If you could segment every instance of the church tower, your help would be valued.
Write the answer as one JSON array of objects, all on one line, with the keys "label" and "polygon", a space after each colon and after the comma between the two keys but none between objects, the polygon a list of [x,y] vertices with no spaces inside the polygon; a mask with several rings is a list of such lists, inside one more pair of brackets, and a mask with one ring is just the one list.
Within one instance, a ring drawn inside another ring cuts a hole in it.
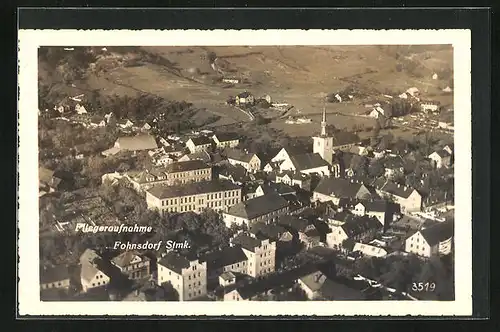
[{"label": "church tower", "polygon": [[323,108],[323,113],[321,125],[321,132],[319,136],[313,137],[313,153],[317,153],[326,161],[331,165],[333,160],[333,142],[334,138],[332,136],[328,136],[326,129],[327,124],[326,119],[326,107]]}]

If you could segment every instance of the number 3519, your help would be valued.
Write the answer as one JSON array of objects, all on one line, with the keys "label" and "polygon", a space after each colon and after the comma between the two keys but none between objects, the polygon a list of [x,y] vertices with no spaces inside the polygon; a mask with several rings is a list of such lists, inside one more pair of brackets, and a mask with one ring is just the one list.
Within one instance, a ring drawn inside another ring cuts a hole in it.
[{"label": "number 3519", "polygon": [[412,283],[412,291],[420,292],[424,291],[428,291],[432,292],[434,291],[436,287],[435,283],[431,282],[424,282],[426,283],[420,282],[416,282]]}]

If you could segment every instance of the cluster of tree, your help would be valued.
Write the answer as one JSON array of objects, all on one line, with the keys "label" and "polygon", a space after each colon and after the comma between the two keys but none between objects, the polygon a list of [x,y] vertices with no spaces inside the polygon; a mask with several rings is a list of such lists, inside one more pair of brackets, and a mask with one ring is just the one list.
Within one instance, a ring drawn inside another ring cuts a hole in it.
[{"label": "cluster of tree", "polygon": [[413,255],[406,256],[398,256],[394,255],[386,258],[366,257],[356,260],[353,269],[353,274],[359,274],[370,279],[377,280],[385,286],[397,289],[398,291],[411,292],[413,283],[434,283],[436,286],[435,292],[440,300],[452,300],[454,296],[453,285],[454,278],[453,273],[452,257],[438,258],[440,257],[433,257],[429,260],[423,261]]},{"label": "cluster of tree", "polygon": [[65,83],[69,83],[86,78],[88,66],[96,61],[96,56],[91,47],[75,47],[70,51],[60,47],[54,47],[43,47],[39,48],[39,60],[47,64],[49,69],[57,71]]}]

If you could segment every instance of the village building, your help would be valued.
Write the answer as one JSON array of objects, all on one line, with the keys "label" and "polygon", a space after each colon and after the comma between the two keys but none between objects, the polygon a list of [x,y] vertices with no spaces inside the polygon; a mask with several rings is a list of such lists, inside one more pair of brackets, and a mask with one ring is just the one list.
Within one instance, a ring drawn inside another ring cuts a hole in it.
[{"label": "village building", "polygon": [[326,235],[326,242],[328,247],[336,249],[343,249],[343,242],[348,239],[349,239],[355,242],[368,242],[372,240],[378,232],[382,230],[382,225],[376,217],[363,216],[347,215],[342,225],[331,227],[331,232]]},{"label": "village building", "polygon": [[109,284],[110,280],[110,276],[99,267],[99,261],[101,258],[94,250],[90,249],[86,249],[84,253],[80,257],[80,279],[83,292],[86,292],[92,289],[103,287]]},{"label": "village building", "polygon": [[127,136],[119,137],[116,141],[113,147],[109,149],[102,152],[104,156],[114,155],[121,151],[128,151],[132,152],[153,150],[159,148],[154,137],[150,135],[146,134],[141,134],[134,136]]},{"label": "village building", "polygon": [[439,256],[447,255],[451,252],[453,244],[454,225],[453,221],[443,221],[421,229],[406,239],[405,244],[405,251],[411,253],[424,257]]},{"label": "village building", "polygon": [[313,224],[309,223],[308,219],[301,218],[295,215],[285,215],[278,218],[277,224],[283,227],[287,230],[298,240],[305,245],[305,248],[312,248],[320,245],[320,233]]},{"label": "village building", "polygon": [[218,133],[220,134],[215,134],[212,136],[212,140],[214,141],[217,148],[233,148],[239,145],[239,135],[235,133]]},{"label": "village building", "polygon": [[289,209],[288,201],[277,193],[271,193],[246,200],[230,207],[227,211],[223,213],[223,218],[227,227],[230,227],[233,223],[237,225],[241,225],[245,224],[249,226],[256,222],[273,222],[280,216],[287,213]]},{"label": "village building", "polygon": [[40,269],[40,290],[42,291],[48,289],[69,289],[70,285],[70,276],[68,266],[64,265],[58,265],[51,267],[44,267]]},{"label": "village building", "polygon": [[213,180],[211,181],[197,182],[176,186],[156,186],[146,191],[146,201],[149,209],[156,209],[162,214],[165,212],[194,212],[199,213],[208,208],[217,211],[226,211],[229,207],[241,202],[241,188],[229,181],[221,181]]},{"label": "village building", "polygon": [[366,201],[359,201],[351,210],[353,214],[360,216],[368,215],[368,216],[377,218],[382,225],[386,227],[398,218],[400,213],[399,211],[400,209],[398,205],[394,203],[389,202],[385,200],[370,200]]},{"label": "village building", "polygon": [[293,188],[283,183],[279,183],[267,182],[266,183],[260,184],[257,188],[255,192],[256,197],[257,197],[273,193],[276,193],[281,196],[290,195],[296,195],[296,190]]},{"label": "village building", "polygon": [[239,165],[234,166],[232,165],[228,165],[218,170],[218,175],[219,179],[224,180],[228,180],[235,184],[242,186],[243,184],[249,180],[249,176],[248,172],[243,166]]},{"label": "village building", "polygon": [[296,186],[304,190],[310,191],[311,187],[311,176],[308,174],[297,172],[290,171],[287,171],[276,174],[275,179],[276,183],[283,183],[290,186]]},{"label": "village building", "polygon": [[436,101],[421,101],[420,104],[421,110],[424,112],[438,112],[440,107],[440,103]]},{"label": "village building", "polygon": [[136,172],[129,172],[125,175],[131,183],[136,191],[142,192],[158,185],[168,185],[172,186],[196,182],[210,181],[212,178],[212,168],[200,160],[191,160],[193,161],[177,162],[173,162],[160,169],[146,170],[138,173]]},{"label": "village building", "polygon": [[371,197],[370,192],[364,184],[360,182],[357,182],[353,179],[336,178],[330,177],[330,178],[322,178],[318,185],[314,190],[313,195],[313,200],[321,202],[332,201],[336,205],[338,205],[341,198],[350,198],[365,199]]},{"label": "village building", "polygon": [[54,175],[56,173],[53,171],[43,167],[39,167],[38,171],[39,183],[39,196],[42,196],[48,193],[53,192],[58,190],[60,184],[61,184],[62,180]]},{"label": "village building", "polygon": [[209,138],[204,136],[201,136],[197,137],[191,138],[186,142],[186,146],[192,154],[193,153],[204,151],[209,151],[212,147],[212,143],[213,141]]},{"label": "village building", "polygon": [[257,277],[272,273],[275,271],[276,242],[266,239],[258,239],[250,234],[248,233],[240,233],[231,239],[231,246],[240,247],[247,257],[247,269],[246,273],[254,278]]},{"label": "village building", "polygon": [[223,287],[227,287],[236,283],[236,277],[234,273],[227,271],[229,272],[223,272],[219,277],[219,286]]},{"label": "village building", "polygon": [[221,275],[228,272],[243,274],[247,274],[248,270],[248,259],[241,247],[237,246],[228,247],[202,255],[200,258],[200,262],[206,262],[207,270],[207,281],[208,285],[212,285],[217,282]]},{"label": "village building", "polygon": [[292,233],[282,226],[277,224],[269,224],[261,222],[257,222],[250,227],[249,232],[254,237],[260,240],[268,239],[276,243],[276,252],[287,252],[292,249],[293,249],[294,241],[293,242],[294,237]]},{"label": "village building", "polygon": [[150,277],[151,273],[150,268],[150,260],[148,257],[144,256],[132,251],[125,251],[112,259],[111,263],[120,269],[120,271],[130,279],[133,280],[137,280],[146,278]]},{"label": "village building", "polygon": [[381,258],[387,256],[387,251],[383,248],[374,245],[356,242],[352,250],[354,252],[359,252],[363,254],[365,256],[373,257],[377,257]]},{"label": "village building", "polygon": [[177,293],[179,301],[189,301],[198,299],[207,295],[207,263],[196,259],[191,260],[174,252],[169,252],[162,257],[158,262],[158,284],[170,283]]},{"label": "village building", "polygon": [[321,123],[321,130],[320,135],[313,137],[313,153],[319,155],[327,164],[332,165],[333,156],[334,152],[333,150],[334,142],[334,137],[327,135],[326,126],[327,126],[326,117],[326,110],[324,107],[323,111],[323,115]]},{"label": "village building", "polygon": [[228,161],[232,165],[240,165],[244,167],[247,171],[252,172],[258,172],[261,168],[261,161],[259,157],[254,153],[250,153],[237,149],[229,148],[224,150],[223,154],[225,155]]},{"label": "village building", "polygon": [[95,115],[97,116],[95,116],[91,117],[90,122],[90,126],[95,128],[96,127],[104,127],[106,126],[106,122],[104,118],[104,117]]},{"label": "village building", "polygon": [[280,172],[290,171],[294,172],[298,172],[306,174],[318,174],[321,176],[330,176],[330,164],[326,161],[317,153],[305,153],[307,154],[295,155],[288,160],[283,161],[280,165]]},{"label": "village building", "polygon": [[121,128],[122,129],[127,129],[133,127],[134,123],[128,119],[123,119],[118,121],[117,122],[117,126]]},{"label": "village building", "polygon": [[422,197],[420,193],[413,188],[393,182],[389,180],[383,178],[379,178],[374,180],[372,184],[375,188],[376,192],[382,197],[388,200],[392,200],[396,203],[400,205],[402,213],[416,212],[421,210],[422,206]]},{"label": "village building", "polygon": [[211,163],[211,156],[207,151],[203,150],[202,151],[193,153],[186,154],[179,158],[178,161],[180,162],[194,160],[201,160],[206,163]]},{"label": "village building", "polygon": [[379,106],[375,107],[369,114],[370,117],[377,119],[382,116],[382,117],[387,115],[385,115],[385,110]]},{"label": "village building", "polygon": [[242,105],[240,106],[247,105],[252,105],[255,103],[255,99],[253,95],[246,91],[243,92],[237,95],[235,101],[236,105]]},{"label": "village building", "polygon": [[450,152],[449,153],[450,149],[448,146],[448,150],[444,149],[436,151],[430,154],[428,157],[432,162],[435,168],[447,168],[451,167],[452,154]]}]

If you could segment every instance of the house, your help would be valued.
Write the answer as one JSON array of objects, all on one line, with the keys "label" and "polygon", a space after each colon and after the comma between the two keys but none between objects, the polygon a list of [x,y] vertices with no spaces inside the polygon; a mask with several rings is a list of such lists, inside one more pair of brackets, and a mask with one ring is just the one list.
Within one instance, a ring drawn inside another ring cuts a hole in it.
[{"label": "house", "polygon": [[44,267],[40,269],[40,290],[53,289],[68,289],[70,286],[70,276],[68,266],[64,265],[59,265],[51,267]]},{"label": "house", "polygon": [[398,155],[399,156],[393,156],[387,157],[384,161],[384,176],[388,178],[393,178],[399,175],[404,175],[404,171],[405,163],[402,157]]},{"label": "house", "polygon": [[237,246],[232,246],[204,254],[200,258],[200,262],[205,262],[207,267],[207,284],[213,284],[225,273],[231,272],[234,273],[247,274],[248,268],[248,259],[241,247]]},{"label": "house", "polygon": [[236,277],[234,273],[228,271],[223,273],[219,276],[219,285],[222,287],[227,287],[235,284],[236,282]]},{"label": "house", "polygon": [[406,93],[413,97],[418,97],[420,94],[419,90],[417,90],[419,89],[415,87],[411,87],[407,89]]},{"label": "house", "polygon": [[420,193],[413,188],[393,182],[389,180],[382,178],[378,178],[371,183],[375,188],[376,192],[382,197],[386,199],[391,200],[400,205],[401,209],[401,213],[405,213],[414,212],[420,211],[422,207],[422,197]]},{"label": "house", "polygon": [[311,248],[320,245],[320,234],[316,227],[312,224],[306,219],[299,217],[295,215],[285,215],[278,218],[277,224],[281,226],[290,231],[293,236],[297,238],[300,242],[304,243],[306,248]]},{"label": "house", "polygon": [[433,163],[435,168],[443,168],[441,167],[447,168],[451,166],[451,159],[452,155],[449,151],[450,149],[449,146],[447,150],[444,149],[436,151],[430,154],[428,157]]},{"label": "house", "polygon": [[83,292],[86,292],[92,289],[103,287],[109,284],[111,278],[108,274],[101,269],[99,262],[101,258],[94,250],[90,249],[86,249],[80,257],[80,278]]},{"label": "house", "polygon": [[382,225],[386,227],[391,223],[398,217],[400,212],[400,208],[397,204],[383,200],[370,200],[366,201],[360,201],[356,204],[352,210],[351,210],[353,214],[360,216],[368,215],[368,216],[377,218]]},{"label": "house", "polygon": [[174,252],[167,252],[158,262],[158,284],[170,283],[177,293],[179,301],[187,301],[199,299],[207,294],[207,262],[202,262],[198,259],[189,259]]},{"label": "house", "polygon": [[147,123],[145,123],[141,128],[141,130],[146,131],[148,131],[152,128],[151,125],[150,125]]},{"label": "house", "polygon": [[183,162],[181,161],[197,160],[201,160],[205,162],[206,163],[210,163],[211,161],[211,157],[209,153],[207,151],[203,150],[198,152],[187,154],[179,158],[178,161]]},{"label": "house", "polygon": [[363,216],[347,215],[342,225],[331,227],[331,232],[326,235],[326,240],[328,247],[336,249],[346,248],[343,247],[343,242],[348,239],[349,239],[355,242],[370,242],[383,227],[376,217]]},{"label": "house", "polygon": [[243,201],[257,197],[256,192],[257,188],[258,190],[259,184],[257,183],[248,182],[242,184],[242,194],[243,198],[242,199]]},{"label": "house", "polygon": [[280,172],[291,171],[296,172],[300,172],[306,174],[312,174],[314,173],[319,174],[322,176],[330,176],[330,164],[326,161],[317,153],[308,153],[304,154],[291,156],[289,160],[283,161],[280,165]]},{"label": "house", "polygon": [[104,118],[100,116],[93,116],[90,120],[90,126],[93,127],[104,127],[106,126],[106,122]]},{"label": "house", "polygon": [[254,278],[275,272],[276,242],[266,239],[258,239],[250,234],[248,233],[239,233],[232,238],[230,242],[231,246],[240,247],[247,257],[248,262],[246,263],[247,269],[246,273]]},{"label": "house", "polygon": [[234,165],[229,165],[219,170],[218,175],[220,180],[228,180],[235,184],[239,185],[243,185],[248,179],[248,173],[246,169],[242,166],[240,165],[232,166]]},{"label": "house", "polygon": [[438,111],[440,107],[440,103],[436,101],[421,101],[420,104],[421,110],[424,112],[436,112]]},{"label": "house", "polygon": [[387,256],[387,251],[383,248],[374,245],[361,243],[357,242],[358,243],[355,243],[352,251],[355,252],[359,252],[363,254],[364,256],[375,257],[383,257]]},{"label": "house", "polygon": [[75,105],[75,112],[80,115],[82,114],[86,114],[88,113],[84,106],[83,106],[79,104]]},{"label": "house", "polygon": [[125,251],[112,259],[111,263],[120,269],[121,272],[126,275],[129,279],[136,280],[146,278],[151,275],[150,268],[150,259],[147,257],[139,254],[132,251]]},{"label": "house", "polygon": [[280,216],[287,213],[289,209],[288,201],[282,197],[277,193],[271,193],[253,198],[236,204],[230,207],[227,211],[223,213],[223,218],[227,227],[230,227],[233,223],[239,225],[245,224],[249,226],[256,222],[271,222],[275,220]]},{"label": "house", "polygon": [[186,146],[192,154],[193,153],[204,151],[202,150],[208,151],[211,149],[212,145],[212,140],[209,138],[204,136],[201,136],[197,137],[191,138],[186,142]]},{"label": "house", "polygon": [[127,119],[125,119],[117,121],[117,124],[120,128],[125,129],[130,128],[134,125],[133,122]]},{"label": "house", "polygon": [[298,285],[309,300],[327,300],[331,301],[348,300],[365,300],[366,298],[361,291],[348,285],[348,281],[337,278],[334,280],[327,277],[324,273],[319,270],[317,270],[298,279]]},{"label": "house", "polygon": [[377,119],[381,116],[385,116],[385,110],[379,106],[377,107],[375,107],[369,114],[370,117]]},{"label": "house", "polygon": [[336,178],[330,177],[330,178],[322,178],[318,185],[314,190],[313,195],[313,200],[322,202],[331,201],[336,205],[338,205],[341,198],[355,198],[362,199],[370,197],[370,192],[364,184],[353,179]]},{"label": "house", "polygon": [[316,271],[298,279],[298,284],[301,289],[305,292],[306,296],[309,300],[313,300],[317,299],[321,297],[320,293],[320,289],[321,289],[324,283],[327,278],[321,271]]},{"label": "house", "polygon": [[283,183],[279,183],[267,182],[269,183],[262,184],[257,187],[255,194],[256,197],[262,196],[267,194],[276,193],[281,196],[288,195],[295,195],[297,191],[293,188]]},{"label": "house", "polygon": [[231,206],[241,203],[241,188],[229,181],[221,181],[211,180],[213,181],[195,182],[177,186],[154,186],[146,192],[146,201],[149,209],[156,209],[162,214],[169,212],[179,213],[192,211],[199,213],[208,208],[218,211],[225,211]]},{"label": "house", "polygon": [[212,140],[214,141],[217,148],[232,148],[236,147],[239,143],[239,135],[235,133],[218,133],[220,134],[215,134],[212,136]]},{"label": "house", "polygon": [[286,251],[292,248],[293,244],[293,234],[281,225],[275,224],[269,224],[261,222],[257,222],[252,225],[249,230],[252,236],[260,240],[268,239],[276,243],[276,251],[281,252]]},{"label": "house", "polygon": [[309,174],[291,171],[284,171],[286,172],[281,172],[276,175],[275,179],[276,183],[283,183],[290,186],[296,186],[304,190],[309,191],[311,190],[311,177]]},{"label": "house", "polygon": [[225,155],[228,161],[232,165],[241,165],[250,172],[258,172],[261,168],[261,161],[259,157],[254,153],[250,153],[237,149],[229,148],[224,150],[223,154]]},{"label": "house", "polygon": [[159,148],[154,137],[148,134],[141,134],[134,136],[123,136],[118,138],[115,143],[113,147],[105,151],[103,151],[103,155],[107,156],[109,155],[113,155],[121,151],[128,151],[132,152],[152,150]]},{"label": "house", "polygon": [[444,221],[421,229],[411,236],[406,239],[405,244],[405,251],[411,253],[424,257],[439,256],[447,255],[451,252],[453,244],[454,226],[453,221]]},{"label": "house", "polygon": [[280,172],[280,170],[279,165],[280,165],[282,161],[278,162],[270,162],[265,165],[263,169],[263,170],[265,173],[269,173]]},{"label": "house", "polygon": [[291,157],[295,155],[300,155],[305,153],[306,151],[297,147],[287,147],[280,150],[279,150],[277,154],[270,160],[270,163],[273,163],[278,165],[285,161],[291,162]]},{"label": "house", "polygon": [[222,81],[224,83],[234,84],[238,84],[239,83],[239,79],[233,78],[223,78]]},{"label": "house", "polygon": [[236,101],[235,99],[236,105],[252,105],[255,103],[255,99],[253,95],[246,91],[244,91],[236,96]]}]

